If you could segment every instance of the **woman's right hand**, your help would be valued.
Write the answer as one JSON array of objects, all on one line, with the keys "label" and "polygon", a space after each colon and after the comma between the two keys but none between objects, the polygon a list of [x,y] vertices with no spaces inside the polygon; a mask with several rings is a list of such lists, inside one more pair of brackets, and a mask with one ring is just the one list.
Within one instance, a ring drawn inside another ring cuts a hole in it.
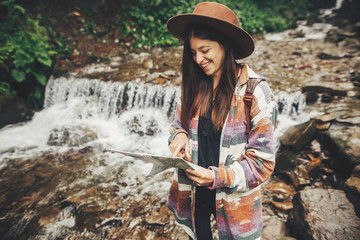
[{"label": "woman's right hand", "polygon": [[169,148],[172,153],[172,157],[179,157],[183,158],[188,161],[191,161],[190,151],[190,147],[188,138],[186,134],[184,133],[181,133],[177,134],[171,143],[169,147]]}]

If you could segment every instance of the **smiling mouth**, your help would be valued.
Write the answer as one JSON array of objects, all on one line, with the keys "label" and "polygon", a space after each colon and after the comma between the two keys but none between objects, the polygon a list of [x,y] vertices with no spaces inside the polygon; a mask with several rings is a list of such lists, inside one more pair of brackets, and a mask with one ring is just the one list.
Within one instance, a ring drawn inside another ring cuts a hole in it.
[{"label": "smiling mouth", "polygon": [[208,66],[209,64],[209,62],[207,63],[199,66],[202,68],[204,68]]}]

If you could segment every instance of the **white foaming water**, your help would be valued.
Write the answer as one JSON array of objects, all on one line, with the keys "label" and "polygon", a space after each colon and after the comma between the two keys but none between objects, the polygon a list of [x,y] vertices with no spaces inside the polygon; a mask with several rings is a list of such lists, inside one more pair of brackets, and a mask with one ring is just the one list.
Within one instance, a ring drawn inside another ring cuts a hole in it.
[{"label": "white foaming water", "polygon": [[[121,83],[103,82],[95,80],[79,79],[72,78],[68,79],[64,78],[55,79],[51,78],[46,88],[45,109],[35,114],[32,120],[24,124],[10,125],[0,130],[0,168],[5,158],[28,157],[37,152],[49,150],[63,151],[68,147],[54,147],[47,144],[51,132],[55,129],[77,127],[87,128],[97,133],[98,139],[88,144],[102,145],[106,148],[112,148],[132,151],[147,152],[160,155],[169,155],[167,144],[169,119],[179,93],[178,88],[174,87],[161,88],[161,86],[134,82]],[[152,128],[155,136],[146,136],[146,128]],[[144,137],[130,131],[135,126],[137,131],[145,135]]]},{"label": "white foaming water", "polygon": [[336,3],[334,7],[333,8],[325,9],[324,9],[321,11],[319,12],[321,13],[320,18],[324,18],[333,14],[334,10],[340,9],[342,5],[343,1],[344,0],[336,0]]},{"label": "white foaming water", "polygon": [[264,36],[265,40],[270,41],[303,41],[319,39],[324,39],[330,30],[335,28],[333,25],[325,23],[315,23],[311,26],[305,26],[306,22],[301,22],[296,29],[290,29],[283,32],[277,33],[269,33]]},{"label": "white foaming water", "polygon": [[[312,24],[311,26],[307,26],[307,21],[299,21],[296,29],[291,29],[278,33],[269,33],[264,36],[265,40],[272,41],[303,41],[319,39],[324,39],[327,35],[328,32],[332,29],[336,29],[336,27],[330,24],[321,22]],[[344,0],[336,0],[336,3],[334,7],[320,10],[320,14],[319,19],[322,20],[329,16],[333,15],[334,10],[340,9]]]}]

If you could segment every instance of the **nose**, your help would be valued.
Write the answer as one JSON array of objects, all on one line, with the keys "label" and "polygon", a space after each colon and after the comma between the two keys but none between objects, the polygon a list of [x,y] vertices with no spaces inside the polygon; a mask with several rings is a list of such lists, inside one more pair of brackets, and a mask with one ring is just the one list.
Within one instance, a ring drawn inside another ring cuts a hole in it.
[{"label": "nose", "polygon": [[200,64],[204,58],[202,54],[200,53],[196,53],[194,56],[194,61],[198,64]]}]

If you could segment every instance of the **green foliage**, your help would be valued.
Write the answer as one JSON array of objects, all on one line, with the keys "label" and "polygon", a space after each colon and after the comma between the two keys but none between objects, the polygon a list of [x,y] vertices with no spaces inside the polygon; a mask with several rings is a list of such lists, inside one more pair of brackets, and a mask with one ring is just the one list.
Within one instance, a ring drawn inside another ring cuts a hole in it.
[{"label": "green foliage", "polygon": [[[134,0],[128,8],[126,14],[118,21],[119,31],[123,40],[128,42],[132,42],[134,47],[155,46],[161,46],[178,45],[179,41],[173,37],[167,32],[166,25],[166,21],[171,17],[177,14],[186,13],[191,13],[196,4],[204,1],[198,0]],[[311,6],[308,0],[244,0],[240,1],[224,0],[218,0],[217,2],[224,4],[233,10],[238,17],[239,21],[239,25],[251,34],[280,31],[296,25],[296,20],[300,17],[306,15],[307,11]]]},{"label": "green foliage", "polygon": [[0,82],[0,96],[12,96],[16,95],[16,93],[11,87],[9,83],[5,82]]},{"label": "green foliage", "polygon": [[191,6],[200,1],[192,0],[188,1],[180,0],[170,0],[166,1],[156,0],[135,0],[128,9],[127,13],[122,17],[118,23],[121,36],[121,38],[126,39],[130,41],[134,41],[134,46],[136,47],[151,46],[149,47],[157,46],[176,45],[179,43],[177,39],[168,34],[166,27],[166,21],[172,16],[182,11],[188,10],[187,7]]},{"label": "green foliage", "polygon": [[[25,9],[19,5],[15,4],[15,0],[7,0],[0,3],[2,6],[6,7],[8,12],[6,20],[0,23],[0,68],[4,68],[10,75],[12,79],[9,81],[11,85],[15,85],[13,81],[30,87],[31,89],[25,93],[31,102],[39,102],[43,97],[39,87],[45,87],[49,73],[53,63],[52,56],[56,53],[49,44],[49,39],[45,28],[39,24],[41,17],[39,14],[36,18],[31,18],[27,13]],[[26,83],[33,80],[31,79],[36,79],[35,84],[28,84]],[[32,100],[31,98],[35,98],[37,100]],[[34,107],[41,107],[39,106],[31,106]]]}]

